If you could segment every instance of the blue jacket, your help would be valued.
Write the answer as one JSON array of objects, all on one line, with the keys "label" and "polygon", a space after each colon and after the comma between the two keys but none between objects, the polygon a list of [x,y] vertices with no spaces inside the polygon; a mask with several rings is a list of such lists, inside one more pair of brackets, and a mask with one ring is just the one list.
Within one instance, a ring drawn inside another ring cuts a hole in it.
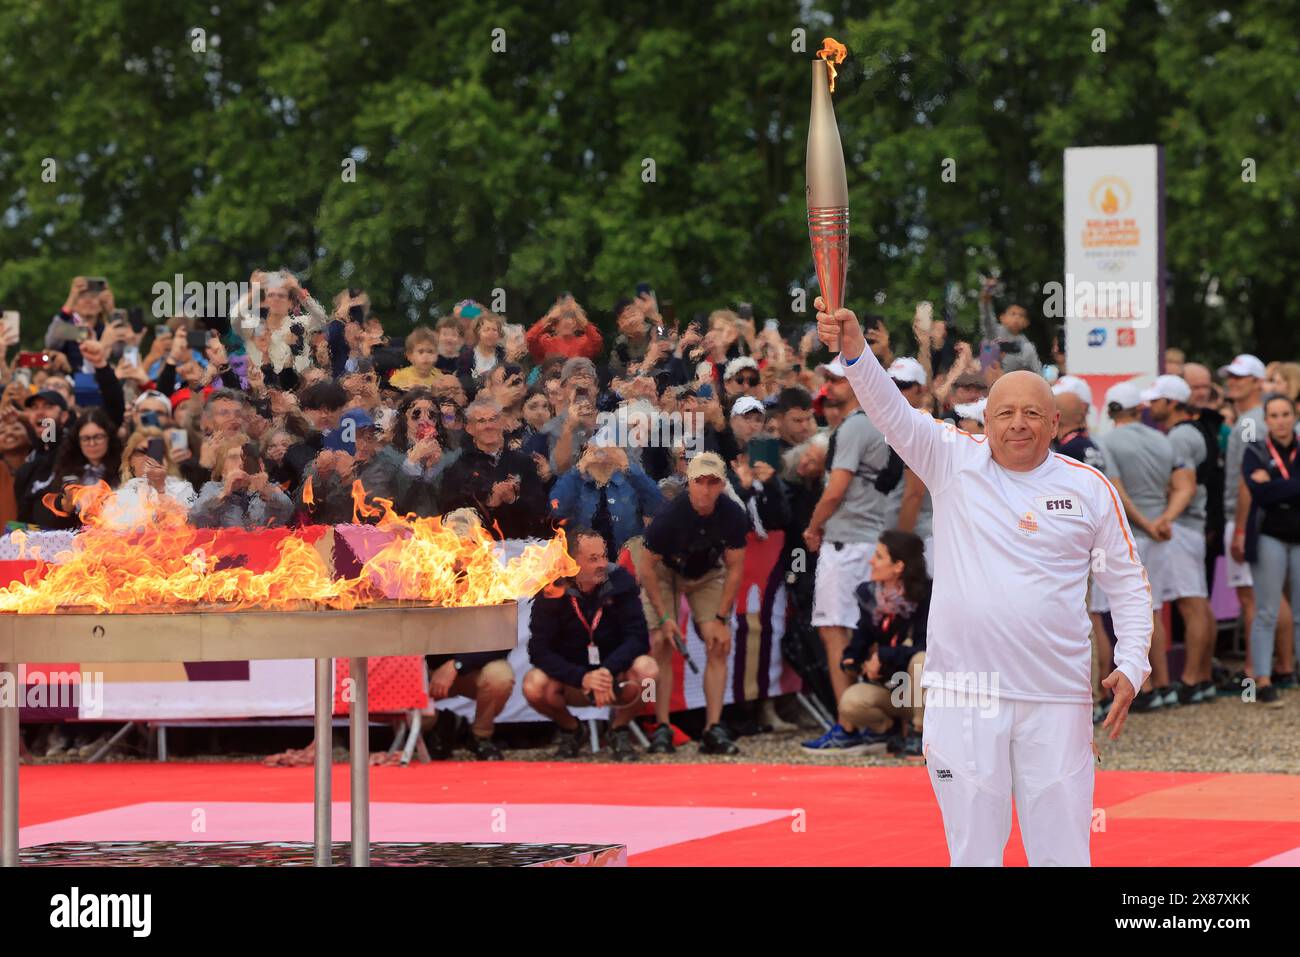
[{"label": "blue jacket", "polygon": [[552,513],[569,524],[590,527],[596,511],[599,495],[605,494],[608,499],[611,523],[614,531],[615,552],[629,539],[645,532],[645,518],[652,518],[664,502],[656,483],[637,466],[631,464],[627,470],[614,473],[603,491],[593,480],[582,475],[576,467],[563,472],[551,490]]}]

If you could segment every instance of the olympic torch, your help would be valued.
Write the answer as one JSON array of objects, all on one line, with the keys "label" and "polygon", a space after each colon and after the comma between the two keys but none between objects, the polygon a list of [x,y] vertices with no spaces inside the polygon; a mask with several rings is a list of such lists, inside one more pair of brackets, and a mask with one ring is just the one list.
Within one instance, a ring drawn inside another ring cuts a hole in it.
[{"label": "olympic torch", "polygon": [[[843,150],[831,98],[836,74],[835,65],[843,62],[848,49],[831,38],[826,38],[812,65],[812,91],[806,155],[806,196],[811,250],[821,292],[828,313],[832,314],[843,306],[849,250],[849,218],[847,181]],[[838,341],[826,343],[834,351],[838,350]]]}]

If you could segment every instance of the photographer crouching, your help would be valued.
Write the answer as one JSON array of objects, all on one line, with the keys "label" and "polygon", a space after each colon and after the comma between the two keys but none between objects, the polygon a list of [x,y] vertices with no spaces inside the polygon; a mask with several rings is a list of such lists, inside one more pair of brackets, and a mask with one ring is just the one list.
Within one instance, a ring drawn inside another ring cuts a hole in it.
[{"label": "photographer crouching", "polygon": [[604,537],[588,528],[571,530],[568,548],[580,571],[559,583],[535,599],[531,610],[531,636],[528,649],[533,668],[524,676],[523,696],[536,711],[556,722],[562,735],[556,758],[574,758],[580,753],[583,737],[582,723],[568,710],[569,706],[611,706],[609,749],[615,761],[635,760],[637,756],[627,727],[645,688],[652,687],[659,673],[656,661],[649,656],[648,632],[637,580],[624,569],[609,562]]}]

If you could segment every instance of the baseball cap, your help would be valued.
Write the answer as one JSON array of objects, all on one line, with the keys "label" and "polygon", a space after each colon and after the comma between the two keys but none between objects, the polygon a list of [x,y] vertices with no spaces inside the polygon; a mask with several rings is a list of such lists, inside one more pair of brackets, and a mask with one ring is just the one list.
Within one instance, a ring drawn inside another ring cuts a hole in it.
[{"label": "baseball cap", "polygon": [[763,403],[756,399],[750,396],[740,396],[732,406],[730,416],[740,416],[755,412],[762,413],[765,411]]},{"label": "baseball cap", "polygon": [[839,378],[846,378],[846,371],[840,362],[839,358],[837,357],[830,362],[816,366],[816,371],[821,373]]},{"label": "baseball cap", "polygon": [[1079,377],[1068,374],[1060,377],[1052,387],[1053,395],[1071,394],[1076,396],[1087,408],[1092,406],[1092,392],[1087,383]]},{"label": "baseball cap", "polygon": [[985,411],[987,404],[987,398],[981,398],[975,402],[969,403],[958,404],[953,407],[956,413],[960,419],[971,419],[977,421],[982,425],[985,424]]},{"label": "baseball cap", "polygon": [[133,407],[138,406],[147,401],[161,401],[170,404],[169,398],[161,392],[155,389],[148,389],[141,392],[132,403]]},{"label": "baseball cap", "polygon": [[358,431],[362,429],[375,427],[375,423],[373,419],[364,409],[358,408],[353,408],[344,412],[340,418],[340,428],[345,421],[352,421],[354,429]]},{"label": "baseball cap", "polygon": [[952,383],[952,388],[970,387],[974,387],[986,390],[989,389],[987,383],[981,374],[974,372],[965,372],[958,376]]},{"label": "baseball cap", "polygon": [[927,380],[925,371],[917,359],[909,357],[897,357],[887,369],[889,376],[898,382],[925,385]]},{"label": "baseball cap", "polygon": [[725,368],[724,379],[728,380],[732,378],[744,369],[752,369],[758,372],[758,367],[757,363],[753,358],[746,356],[742,356],[730,361]]},{"label": "baseball cap", "polygon": [[27,397],[24,402],[24,407],[29,408],[38,401],[42,401],[57,406],[64,411],[68,411],[68,405],[66,400],[63,395],[56,391],[52,390],[43,390]]},{"label": "baseball cap", "polygon": [[1219,376],[1253,377],[1259,379],[1266,379],[1266,369],[1262,361],[1254,355],[1248,354],[1239,354],[1229,364],[1219,368],[1218,372]]},{"label": "baseball cap", "polygon": [[1159,399],[1167,399],[1182,404],[1189,403],[1191,392],[1190,387],[1181,377],[1169,374],[1158,376],[1152,387],[1141,392],[1140,397],[1143,402],[1149,402]]},{"label": "baseball cap", "polygon": [[1105,403],[1108,408],[1116,407],[1120,410],[1130,410],[1138,407],[1143,403],[1141,393],[1137,386],[1130,381],[1126,381],[1115,384],[1108,389],[1105,395]]},{"label": "baseball cap", "polygon": [[689,462],[687,470],[688,480],[692,480],[704,476],[712,476],[724,481],[726,476],[725,466],[721,457],[715,453],[703,452],[694,456]]}]

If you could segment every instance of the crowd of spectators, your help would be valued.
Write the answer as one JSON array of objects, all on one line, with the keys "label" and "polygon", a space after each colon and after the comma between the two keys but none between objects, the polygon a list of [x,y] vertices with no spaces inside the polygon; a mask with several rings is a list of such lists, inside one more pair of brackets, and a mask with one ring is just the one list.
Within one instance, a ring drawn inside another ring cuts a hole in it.
[{"label": "crowd of spectators", "polygon": [[[419,517],[470,512],[496,538],[549,537],[562,526],[580,573],[534,603],[526,700],[560,728],[560,755],[575,755],[583,742],[571,705],[610,706],[610,754],[637,757],[627,728],[639,704],[653,701],[654,720],[645,725],[652,752],[671,752],[684,739],[669,715],[674,656],[683,655],[682,598],[707,651],[700,667],[707,712],[699,746],[706,754],[738,754],[738,721],[724,717],[723,700],[746,542],[780,533],[790,616],[786,655],[837,722],[803,747],[812,752],[884,751],[919,756],[922,709],[891,692],[920,673],[930,590],[931,497],[862,411],[837,362],[819,351],[812,324],[757,323],[750,308],[720,309],[679,325],[646,286],[597,319],[566,293],[527,329],[467,299],[436,321],[392,336],[361,288],[347,288],[322,304],[289,271],[255,272],[229,315],[166,317],[154,324],[117,307],[108,282],[76,277],[38,352],[4,353],[0,448],[0,515],[10,528],[75,529],[82,522],[76,488],[104,484],[117,493],[105,517],[126,527],[141,522],[164,500],[197,526],[250,528],[351,522],[357,517],[354,487]],[[1294,685],[1300,625],[1283,591],[1300,578],[1300,473],[1295,434],[1300,365],[1239,356],[1215,374],[1171,348],[1164,375],[1145,392],[1121,382],[1098,404],[1085,382],[1069,374],[1059,340],[1039,359],[1026,309],[1013,303],[996,315],[992,283],[981,292],[977,340],[965,341],[923,302],[906,343],[895,342],[881,317],[864,317],[869,348],[913,406],[978,436],[989,386],[1006,371],[1027,369],[1052,381],[1061,417],[1056,450],[1106,472],[1120,493],[1159,604],[1173,602],[1185,652],[1179,676],[1166,667],[1170,640],[1156,611],[1151,678],[1134,711],[1202,703],[1247,681],[1265,705]],[[430,659],[430,695],[477,699],[469,749],[481,759],[500,759],[492,725],[515,681],[500,656]],[[1208,591],[1221,553],[1239,603],[1250,652],[1241,675],[1214,670],[1216,625]],[[1091,589],[1097,671],[1110,670],[1105,595]],[[1088,434],[1089,415],[1114,421],[1095,441]],[[1097,683],[1097,716],[1105,715],[1105,692]]]}]

